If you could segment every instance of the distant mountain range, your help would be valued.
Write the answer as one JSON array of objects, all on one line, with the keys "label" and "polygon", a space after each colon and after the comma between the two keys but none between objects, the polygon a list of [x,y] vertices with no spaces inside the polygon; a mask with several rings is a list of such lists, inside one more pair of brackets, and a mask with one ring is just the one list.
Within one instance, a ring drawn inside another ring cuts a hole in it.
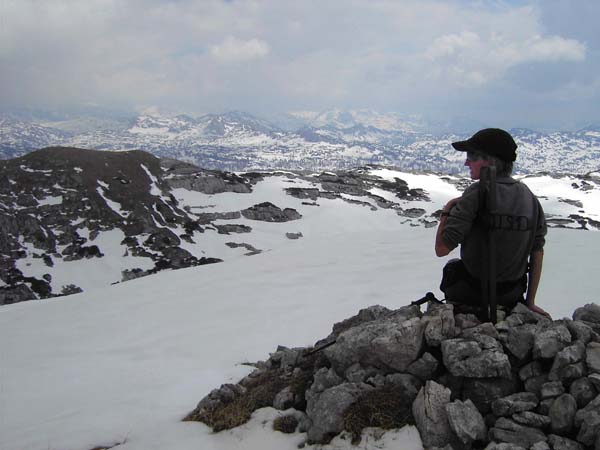
[{"label": "distant mountain range", "polygon": [[[204,168],[234,171],[284,169],[299,170],[342,169],[368,164],[395,166],[405,170],[426,170],[453,173],[462,171],[463,156],[449,146],[452,141],[469,137],[466,133],[456,132],[430,133],[431,126],[416,118],[404,118],[396,114],[383,114],[365,110],[351,111],[334,110],[323,113],[300,111],[269,121],[241,112],[205,115],[198,118],[183,115],[173,116],[145,114],[134,117],[99,118],[82,116],[60,117],[46,117],[0,116],[0,159],[16,157],[44,147],[58,145],[104,150],[145,150],[161,158],[173,158],[189,162]],[[593,126],[574,132],[543,133],[525,129],[510,129],[519,145],[519,155],[516,171],[522,173],[553,172],[583,174],[600,169],[600,127]]]}]

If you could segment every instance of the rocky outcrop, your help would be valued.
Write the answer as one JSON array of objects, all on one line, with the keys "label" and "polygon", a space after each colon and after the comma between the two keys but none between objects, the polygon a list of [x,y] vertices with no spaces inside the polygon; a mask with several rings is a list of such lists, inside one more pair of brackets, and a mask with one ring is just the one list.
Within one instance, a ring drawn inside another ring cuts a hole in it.
[{"label": "rocky outcrop", "polygon": [[[104,257],[107,249],[98,237],[101,233],[117,231],[125,235],[120,252],[152,259],[155,268],[144,271],[125,269],[122,280],[126,280],[161,270],[187,267],[218,261],[211,257],[197,258],[181,247],[181,240],[192,241],[194,234],[203,232],[195,218],[179,207],[166,179],[184,170],[177,165],[162,167],[158,158],[142,151],[115,152],[86,150],[73,148],[54,147],[33,152],[23,157],[0,162],[1,183],[0,188],[0,252],[2,259],[0,266],[0,297],[4,303],[51,297],[81,291],[76,285],[78,280],[68,285],[53,287],[50,273],[34,277],[17,269],[16,260],[23,258],[41,259],[48,268],[59,264]],[[250,185],[250,181],[238,180],[234,175],[223,174],[219,179],[228,186]],[[179,167],[166,177],[163,172],[171,167]]]},{"label": "rocky outcrop", "polygon": [[[356,427],[399,427],[413,422],[419,431],[425,449],[494,449],[555,450],[562,449],[597,450],[600,439],[600,368],[597,364],[600,336],[594,330],[600,323],[597,304],[590,304],[578,309],[572,320],[550,321],[520,305],[502,315],[505,319],[497,324],[481,323],[473,316],[455,313],[452,306],[430,303],[424,313],[415,305],[395,310],[374,306],[360,311],[357,315],[335,325],[331,334],[317,343],[314,349],[288,349],[281,347],[267,360],[259,363],[250,378],[264,377],[282,382],[269,405],[281,409],[293,407],[302,413],[299,429],[306,432],[308,443],[326,443],[335,435],[345,430],[356,436]],[[223,414],[225,402],[218,398],[239,395],[241,404],[247,404],[243,390],[246,382],[242,380],[238,386],[225,385],[201,401],[191,416],[196,417],[201,409],[206,423]],[[385,399],[401,398],[401,404],[412,406],[392,422],[380,419],[394,414]],[[516,345],[517,336],[523,336],[524,346]],[[361,421],[361,412],[370,419]]]},{"label": "rocky outcrop", "polygon": [[299,219],[302,217],[295,209],[289,208],[281,209],[275,205],[269,202],[263,202],[241,211],[241,215],[247,219],[252,220],[270,222],[285,222]]}]

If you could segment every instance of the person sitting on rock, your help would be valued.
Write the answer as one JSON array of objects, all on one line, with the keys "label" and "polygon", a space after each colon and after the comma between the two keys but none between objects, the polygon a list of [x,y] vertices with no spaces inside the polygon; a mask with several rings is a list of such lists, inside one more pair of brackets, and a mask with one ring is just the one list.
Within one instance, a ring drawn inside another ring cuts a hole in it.
[{"label": "person sitting on rock", "polygon": [[[460,244],[460,259],[450,260],[444,268],[440,289],[445,293],[447,301],[477,309],[481,304],[481,284],[480,280],[488,227],[483,222],[492,223],[496,248],[497,305],[509,309],[524,301],[530,310],[549,317],[548,313],[534,303],[542,272],[545,238],[547,228],[542,207],[536,197],[527,186],[511,177],[517,146],[509,132],[495,128],[487,128],[479,131],[467,140],[451,143],[455,149],[466,153],[465,166],[469,167],[472,180],[479,180],[481,167],[494,165],[496,169],[496,212],[484,221],[480,210],[479,182],[472,183],[460,197],[450,200],[442,210],[435,243],[435,252],[438,257],[446,256]],[[525,301],[522,295],[527,292]]]}]

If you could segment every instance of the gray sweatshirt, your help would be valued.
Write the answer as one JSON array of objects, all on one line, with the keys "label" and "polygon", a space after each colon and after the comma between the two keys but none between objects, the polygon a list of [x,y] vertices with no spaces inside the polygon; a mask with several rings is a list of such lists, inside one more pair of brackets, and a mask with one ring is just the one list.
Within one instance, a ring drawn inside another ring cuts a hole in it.
[{"label": "gray sweatshirt", "polygon": [[[497,211],[493,218],[496,247],[497,282],[517,281],[526,273],[529,255],[532,251],[543,250],[547,229],[543,210],[538,200],[527,186],[509,177],[496,179]],[[477,219],[479,203],[479,182],[475,182],[467,188],[448,216],[442,235],[443,242],[451,250],[461,244],[460,254],[466,268],[473,277],[480,278],[486,235],[484,227]]]}]

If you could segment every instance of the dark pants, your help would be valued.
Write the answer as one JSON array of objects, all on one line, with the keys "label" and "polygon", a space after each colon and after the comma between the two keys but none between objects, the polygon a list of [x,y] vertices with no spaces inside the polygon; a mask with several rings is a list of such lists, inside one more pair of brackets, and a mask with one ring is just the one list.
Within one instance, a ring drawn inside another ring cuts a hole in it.
[{"label": "dark pants", "polygon": [[[445,295],[446,300],[452,303],[457,303],[467,305],[473,307],[480,307],[482,302],[481,284],[480,280],[472,276],[466,269],[461,259],[452,259],[444,266],[442,280],[440,288]],[[521,279],[515,281],[503,282],[497,283],[496,291],[497,299],[496,297],[497,305],[511,310],[518,302],[523,302],[523,295],[527,287],[527,278],[525,274]]]}]

